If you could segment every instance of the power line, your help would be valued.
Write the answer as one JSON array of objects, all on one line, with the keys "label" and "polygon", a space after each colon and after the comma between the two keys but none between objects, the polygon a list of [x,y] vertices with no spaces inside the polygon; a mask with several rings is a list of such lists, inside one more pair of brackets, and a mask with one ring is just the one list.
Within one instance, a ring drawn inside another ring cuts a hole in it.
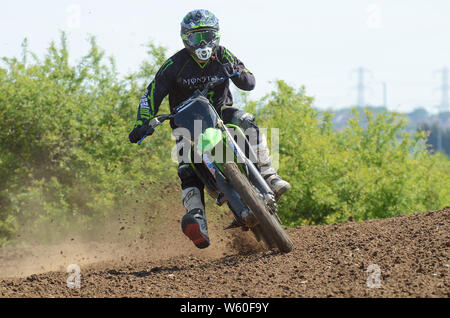
[{"label": "power line", "polygon": [[449,70],[446,66],[439,72],[442,73],[442,81],[441,90],[442,92],[440,109],[443,113],[449,110]]},{"label": "power line", "polygon": [[443,69],[437,72],[442,74],[441,83],[442,83],[440,88],[441,90],[441,101],[439,107],[438,105],[437,124],[437,151],[441,153],[442,147],[442,136],[440,124],[440,114],[449,110],[449,75],[448,77],[449,72],[448,68],[444,67]]},{"label": "power line", "polygon": [[[357,86],[356,84],[357,95],[356,106],[361,107],[366,107],[366,92],[368,88],[371,91],[371,84],[367,85],[367,79],[366,74],[368,74],[372,80],[373,76],[371,71],[361,66],[356,69],[353,70],[352,73],[356,72],[357,74]],[[387,84],[383,83],[383,100],[386,104],[387,103],[386,98],[387,100],[386,93],[386,85]]]},{"label": "power line", "polygon": [[357,87],[356,85],[357,93],[357,106],[364,107],[365,103],[365,91],[366,87],[365,82],[365,75],[366,69],[362,67],[360,67],[355,70],[358,74],[357,79]]}]

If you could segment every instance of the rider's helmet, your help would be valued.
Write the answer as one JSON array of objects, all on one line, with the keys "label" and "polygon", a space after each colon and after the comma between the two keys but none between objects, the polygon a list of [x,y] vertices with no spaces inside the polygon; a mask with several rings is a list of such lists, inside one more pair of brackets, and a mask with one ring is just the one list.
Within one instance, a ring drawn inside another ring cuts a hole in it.
[{"label": "rider's helmet", "polygon": [[183,19],[181,23],[181,37],[186,48],[190,53],[195,55],[198,59],[205,61],[209,59],[219,44],[220,37],[219,30],[219,21],[210,11],[203,9],[195,10],[188,13]]}]

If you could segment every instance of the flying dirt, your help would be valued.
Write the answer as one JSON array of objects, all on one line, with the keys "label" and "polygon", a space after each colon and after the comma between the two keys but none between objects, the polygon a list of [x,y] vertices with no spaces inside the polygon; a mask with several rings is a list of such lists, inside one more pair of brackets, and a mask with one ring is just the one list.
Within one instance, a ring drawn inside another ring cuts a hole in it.
[{"label": "flying dirt", "polygon": [[[286,230],[295,245],[293,251],[287,254],[267,250],[250,235],[238,229],[223,231],[221,221],[211,225],[211,246],[204,250],[197,250],[180,231],[179,215],[175,215],[168,221],[170,231],[157,233],[149,240],[138,237],[128,245],[88,244],[71,240],[59,246],[19,249],[0,249],[0,297],[450,297],[449,269],[450,259],[450,206],[440,210],[383,219],[318,226],[302,226]],[[69,288],[67,266],[76,263],[79,267],[79,288]]]}]

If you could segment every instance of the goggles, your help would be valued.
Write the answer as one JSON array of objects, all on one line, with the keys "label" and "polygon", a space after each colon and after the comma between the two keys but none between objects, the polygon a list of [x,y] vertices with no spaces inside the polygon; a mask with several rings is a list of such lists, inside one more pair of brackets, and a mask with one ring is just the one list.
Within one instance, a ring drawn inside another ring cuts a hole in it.
[{"label": "goggles", "polygon": [[190,46],[197,46],[203,43],[206,45],[219,38],[219,32],[214,30],[205,30],[203,31],[198,31],[186,34],[184,37]]}]

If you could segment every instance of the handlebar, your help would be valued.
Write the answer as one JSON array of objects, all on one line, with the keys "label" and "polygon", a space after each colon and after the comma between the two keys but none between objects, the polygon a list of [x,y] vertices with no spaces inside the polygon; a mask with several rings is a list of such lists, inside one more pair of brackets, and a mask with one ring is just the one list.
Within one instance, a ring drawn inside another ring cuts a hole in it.
[{"label": "handlebar", "polygon": [[160,125],[166,120],[171,118],[172,117],[171,113],[170,115],[161,115],[154,118],[149,122],[149,125],[148,130],[147,130],[145,135],[138,141],[138,145],[140,145],[144,139],[148,136],[151,136],[154,132],[156,127]]},{"label": "handlebar", "polygon": [[[173,115],[171,114],[166,114],[164,115],[160,115],[152,119],[149,124],[149,127],[145,135],[139,140],[137,144],[140,145],[144,139],[148,136],[151,136],[154,132],[156,127],[163,123],[164,121],[173,117]],[[227,76],[222,77],[215,80],[207,83],[202,91],[201,90],[202,95],[206,96],[209,90],[210,89],[224,82],[228,79],[232,77],[237,76],[240,74],[238,71]]]},{"label": "handlebar", "polygon": [[205,95],[208,93],[209,89],[210,89],[224,82],[228,79],[232,77],[237,76],[241,73],[238,72],[237,72],[230,74],[230,75],[219,78],[214,81],[210,82],[207,83],[202,91],[202,94]]}]

